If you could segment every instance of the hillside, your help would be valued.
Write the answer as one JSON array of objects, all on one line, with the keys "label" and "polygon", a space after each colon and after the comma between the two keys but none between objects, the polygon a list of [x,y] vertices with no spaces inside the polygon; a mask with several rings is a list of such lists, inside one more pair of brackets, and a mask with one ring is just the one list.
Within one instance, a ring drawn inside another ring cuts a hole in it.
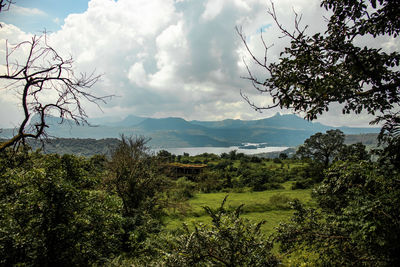
[{"label": "hillside", "polygon": [[[118,138],[122,135],[131,136],[145,136],[151,138],[150,145],[154,147],[202,147],[206,146],[221,147],[236,146],[246,143],[265,143],[269,146],[296,146],[303,143],[305,139],[317,132],[324,132],[335,127],[326,126],[320,123],[309,122],[295,115],[280,115],[278,112],[275,116],[268,118],[257,120],[234,120],[230,119],[221,121],[187,121],[181,118],[163,118],[159,119],[140,117],[131,115],[119,121],[107,119],[108,118],[91,120],[95,126],[78,126],[69,121],[59,124],[60,121],[56,118],[50,118],[50,126],[48,130],[49,137],[68,138],[88,138],[95,139]],[[379,133],[379,128],[362,128],[338,127],[346,134],[360,134]],[[4,129],[0,137],[6,138],[12,135],[13,129]]]}]

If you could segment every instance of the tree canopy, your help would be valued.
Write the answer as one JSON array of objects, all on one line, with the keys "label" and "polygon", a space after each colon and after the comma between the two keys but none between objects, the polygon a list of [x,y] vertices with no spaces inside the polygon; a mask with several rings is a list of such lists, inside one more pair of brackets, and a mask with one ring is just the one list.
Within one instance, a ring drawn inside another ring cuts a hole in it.
[{"label": "tree canopy", "polygon": [[[316,207],[308,208],[298,202],[292,203],[295,212],[290,222],[281,224],[277,231],[275,241],[280,242],[280,250],[286,254],[301,255],[298,259],[312,265],[357,266],[394,266],[400,264],[398,240],[399,232],[399,151],[400,59],[400,53],[366,45],[362,40],[369,40],[387,35],[397,41],[400,30],[400,1],[382,0],[350,0],[346,1],[322,0],[320,6],[331,12],[327,22],[326,32],[307,35],[306,28],[300,28],[300,16],[296,15],[294,32],[289,32],[278,20],[273,3],[269,12],[284,36],[290,39],[290,45],[283,50],[278,62],[268,63],[267,57],[262,61],[252,54],[240,29],[237,30],[253,60],[266,71],[266,77],[257,78],[248,67],[249,79],[258,91],[268,94],[274,99],[271,105],[263,107],[256,106],[248,97],[243,96],[257,110],[277,107],[290,108],[298,112],[304,112],[307,119],[312,120],[328,110],[331,103],[342,103],[342,113],[365,111],[377,118],[372,122],[385,121],[380,137],[387,144],[378,154],[378,162],[372,162],[361,144],[343,147],[343,135],[338,132],[319,133],[310,137],[297,152],[327,166],[333,158],[339,159],[323,171],[323,181],[313,191]],[[262,39],[267,55],[268,48]]]},{"label": "tree canopy", "polygon": [[329,163],[336,157],[337,157],[344,146],[344,134],[339,130],[330,130],[326,132],[326,134],[319,133],[313,134],[310,138],[306,139],[303,145],[298,148],[297,154],[303,157],[307,158],[311,158],[318,162],[323,163],[324,167],[328,167]]},{"label": "tree canopy", "polygon": [[[376,115],[378,111],[385,115],[377,117],[393,124],[393,118],[398,118],[398,109],[400,102],[400,74],[399,70],[400,56],[398,51],[386,51],[381,47],[366,46],[364,41],[382,36],[389,36],[397,40],[400,30],[400,8],[399,1],[387,0],[372,0],[368,1],[354,0],[346,1],[322,0],[320,6],[333,13],[328,19],[326,32],[308,35],[306,31],[308,26],[300,27],[301,16],[296,15],[294,32],[289,32],[278,20],[273,4],[268,11],[285,37],[290,39],[290,45],[282,51],[278,62],[269,63],[266,56],[264,60],[256,58],[248,46],[243,32],[238,27],[238,32],[255,63],[262,67],[266,72],[266,77],[259,78],[253,75],[249,67],[249,79],[258,91],[268,94],[273,98],[273,104],[266,106],[257,106],[245,95],[245,99],[257,110],[274,108],[274,107],[289,108],[299,112],[306,112],[306,119],[315,119],[324,112],[329,110],[329,105],[334,102],[342,104],[342,113],[367,111],[369,114]],[[268,48],[264,41],[267,56]]]}]

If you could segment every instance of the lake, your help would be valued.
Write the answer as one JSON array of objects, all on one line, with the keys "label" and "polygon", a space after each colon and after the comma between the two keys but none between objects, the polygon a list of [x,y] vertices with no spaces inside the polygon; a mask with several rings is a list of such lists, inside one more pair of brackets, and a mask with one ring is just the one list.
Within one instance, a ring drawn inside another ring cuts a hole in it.
[{"label": "lake", "polygon": [[249,155],[262,153],[273,152],[280,152],[290,147],[260,147],[249,149],[239,148],[239,146],[232,146],[230,147],[197,147],[175,148],[166,148],[152,149],[156,153],[161,150],[165,150],[173,154],[178,155],[183,155],[183,153],[187,153],[192,156],[194,156],[205,153],[211,153],[219,155],[223,153],[228,153],[231,151],[235,150],[239,153],[243,153]]}]

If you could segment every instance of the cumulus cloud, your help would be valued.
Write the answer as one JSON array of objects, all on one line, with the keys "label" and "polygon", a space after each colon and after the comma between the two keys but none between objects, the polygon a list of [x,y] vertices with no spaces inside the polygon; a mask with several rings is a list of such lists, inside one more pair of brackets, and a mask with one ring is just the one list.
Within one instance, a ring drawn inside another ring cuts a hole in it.
[{"label": "cumulus cloud", "polygon": [[[49,35],[49,42],[63,55],[72,55],[78,72],[93,72],[103,74],[101,81],[94,88],[99,95],[116,95],[103,107],[104,115],[94,106],[88,105],[88,113],[92,116],[101,116],[108,115],[121,116],[131,114],[155,117],[178,116],[190,119],[212,120],[230,118],[255,119],[273,115],[277,110],[270,111],[260,114],[251,109],[240,96],[240,89],[261,105],[268,104],[269,98],[258,94],[242,76],[247,76],[243,58],[249,62],[248,54],[235,31],[235,26],[240,25],[247,36],[248,44],[255,54],[263,57],[264,51],[260,37],[261,31],[268,45],[273,45],[269,52],[269,61],[276,61],[287,40],[278,38],[281,34],[272,19],[267,13],[267,3],[263,0],[117,0],[91,0],[86,11],[80,14],[71,14],[65,20],[60,30]],[[281,0],[276,2],[275,6],[280,22],[290,29],[294,24],[294,12],[303,13],[303,22],[310,25],[310,32],[321,31],[324,27],[323,18],[324,12],[319,6],[320,0]],[[20,41],[27,35],[15,27],[10,25],[0,30],[1,39]],[[397,45],[389,39],[386,45],[389,50]],[[263,77],[264,71],[254,68],[255,73]]]}]

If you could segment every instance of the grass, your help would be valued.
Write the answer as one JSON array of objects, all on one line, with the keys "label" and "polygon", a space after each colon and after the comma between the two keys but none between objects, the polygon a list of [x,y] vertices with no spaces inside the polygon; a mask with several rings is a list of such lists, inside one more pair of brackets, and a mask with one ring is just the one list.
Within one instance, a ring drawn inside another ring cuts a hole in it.
[{"label": "grass", "polygon": [[227,200],[225,204],[225,208],[230,209],[234,209],[243,204],[243,217],[246,218],[255,223],[265,220],[266,222],[261,228],[264,233],[267,234],[271,233],[276,226],[281,222],[288,220],[292,214],[292,210],[270,203],[270,197],[278,194],[293,199],[298,199],[304,203],[311,203],[310,189],[302,190],[291,190],[291,181],[283,184],[286,189],[273,190],[269,190],[261,192],[227,193],[201,193],[197,194],[188,201],[189,207],[190,207],[185,214],[180,213],[170,213],[166,219],[167,229],[172,230],[181,228],[182,223],[187,223],[189,226],[196,222],[208,223],[212,222],[210,218],[205,212],[203,207],[206,206],[216,209],[220,206],[225,196],[228,196]]}]

